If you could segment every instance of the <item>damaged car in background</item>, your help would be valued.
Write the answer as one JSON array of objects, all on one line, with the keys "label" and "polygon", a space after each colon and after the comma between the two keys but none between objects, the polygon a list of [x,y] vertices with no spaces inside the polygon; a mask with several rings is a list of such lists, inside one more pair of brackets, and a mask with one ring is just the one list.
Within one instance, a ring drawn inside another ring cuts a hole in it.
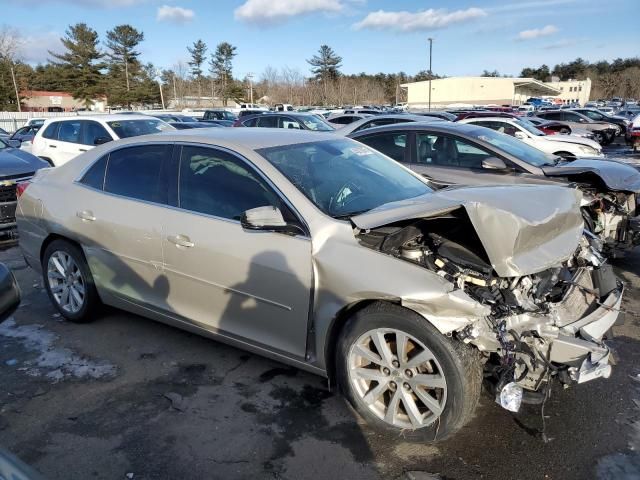
[{"label": "damaged car in background", "polygon": [[[102,303],[153,318],[328,377],[372,427],[396,436],[433,442],[450,436],[473,417],[484,379],[501,405],[515,412],[526,395],[543,395],[553,382],[580,383],[611,375],[611,353],[604,340],[616,321],[624,289],[583,231],[580,190],[553,185],[449,188],[435,193],[425,179],[365,145],[327,133],[258,129],[211,129],[133,138],[103,145],[58,168],[38,172],[31,183],[20,188],[18,215],[22,251],[29,265],[40,271],[51,301],[64,317],[75,322],[91,321]],[[114,181],[123,176],[131,181],[125,184]]]},{"label": "damaged car in background", "polygon": [[511,136],[482,126],[458,124],[434,123],[430,124],[406,124],[377,127],[348,136],[383,153],[426,177],[434,188],[441,188],[456,185],[479,185],[548,184],[565,185],[579,189],[583,193],[581,208],[586,227],[601,243],[602,252],[609,258],[622,257],[627,251],[640,243],[640,219],[637,212],[637,202],[640,191],[640,172],[629,164],[595,158],[583,158],[572,160],[550,155]]}]

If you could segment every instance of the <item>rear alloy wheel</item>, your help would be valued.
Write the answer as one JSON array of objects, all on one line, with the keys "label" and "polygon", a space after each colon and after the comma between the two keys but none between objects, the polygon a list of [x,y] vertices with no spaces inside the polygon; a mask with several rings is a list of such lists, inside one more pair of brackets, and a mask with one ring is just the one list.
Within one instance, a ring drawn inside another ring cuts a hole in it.
[{"label": "rear alloy wheel", "polygon": [[337,349],[336,368],[337,380],[342,392],[354,408],[372,427],[385,434],[396,437],[400,432],[405,439],[425,442],[444,439],[462,427],[471,417],[479,399],[482,379],[483,360],[475,348],[443,335],[424,318],[413,311],[394,304],[376,302],[357,312],[349,319],[341,332]]},{"label": "rear alloy wheel", "polygon": [[566,127],[563,127],[559,129],[559,133],[562,134],[567,135],[571,133],[571,131],[570,129]]},{"label": "rear alloy wheel", "polygon": [[69,320],[76,322],[85,322],[91,319],[90,315],[100,303],[90,271],[81,250],[74,245],[63,240],[55,240],[46,248],[43,260],[43,275],[46,288],[52,302],[63,316]]},{"label": "rear alloy wheel", "polygon": [[594,132],[593,135],[594,136],[594,140],[600,144],[600,145],[604,145],[606,143],[606,139],[605,135],[600,132]]}]

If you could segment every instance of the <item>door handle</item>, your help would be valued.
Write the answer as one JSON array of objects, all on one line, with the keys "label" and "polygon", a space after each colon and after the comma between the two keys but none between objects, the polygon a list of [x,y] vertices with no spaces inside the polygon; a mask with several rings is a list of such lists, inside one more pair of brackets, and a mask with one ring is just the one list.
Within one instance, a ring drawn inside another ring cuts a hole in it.
[{"label": "door handle", "polygon": [[81,152],[85,152],[89,151],[87,149],[79,148],[79,151]]},{"label": "door handle", "polygon": [[88,210],[83,210],[85,211],[78,211],[76,214],[77,217],[84,221],[95,221],[96,219],[92,212]]},{"label": "door handle", "polygon": [[177,235],[173,236],[167,236],[167,240],[172,243],[178,247],[183,247],[190,248],[194,246],[194,242],[192,242],[188,236],[184,235]]},{"label": "door handle", "polygon": [[57,148],[57,146],[55,145],[48,145],[50,149],[51,148]]}]

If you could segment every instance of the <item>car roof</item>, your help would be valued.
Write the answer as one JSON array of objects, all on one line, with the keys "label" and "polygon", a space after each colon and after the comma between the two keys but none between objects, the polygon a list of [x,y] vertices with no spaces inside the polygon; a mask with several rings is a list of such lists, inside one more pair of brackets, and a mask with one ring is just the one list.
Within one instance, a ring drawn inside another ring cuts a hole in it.
[{"label": "car roof", "polygon": [[477,121],[497,121],[506,122],[518,120],[520,119],[516,117],[491,116],[473,117],[474,116],[462,119],[457,122],[462,124],[467,123],[471,123]]},{"label": "car roof", "polygon": [[45,120],[47,124],[55,122],[64,121],[87,120],[106,121],[117,121],[140,120],[146,120],[157,119],[149,115],[137,114],[97,114],[95,115],[87,115],[64,117],[55,117]]},{"label": "car roof", "polygon": [[244,147],[252,150],[296,144],[315,142],[325,140],[340,140],[345,138],[331,133],[302,130],[296,130],[276,128],[222,128],[204,129],[192,129],[164,132],[157,134],[134,137],[130,138],[139,142],[150,141],[191,142],[222,146],[234,149]]},{"label": "car roof", "polygon": [[399,123],[375,127],[370,128],[348,135],[349,138],[352,135],[356,137],[367,135],[374,133],[379,133],[398,130],[413,131],[428,130],[440,133],[449,133],[463,135],[468,135],[473,133],[484,127],[480,127],[473,124],[465,124],[457,122],[411,122],[407,123]]}]

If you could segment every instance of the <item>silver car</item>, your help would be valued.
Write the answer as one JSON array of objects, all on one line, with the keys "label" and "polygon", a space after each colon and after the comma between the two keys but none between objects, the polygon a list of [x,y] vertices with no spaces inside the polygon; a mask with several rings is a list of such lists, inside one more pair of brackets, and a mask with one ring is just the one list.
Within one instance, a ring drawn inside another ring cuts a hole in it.
[{"label": "silver car", "polygon": [[544,395],[553,379],[572,384],[610,375],[610,353],[603,339],[617,317],[623,288],[583,234],[579,190],[549,185],[452,188],[434,193],[421,177],[367,146],[331,134],[267,129],[221,129],[178,132],[123,140],[103,145],[60,167],[38,172],[29,186],[21,185],[18,215],[21,248],[30,266],[42,272],[49,296],[64,318],[81,323],[94,319],[102,303],[190,330],[328,377],[368,422],[382,431],[422,440],[444,439],[470,420],[479,399],[483,378],[500,405],[516,411],[524,395]]}]

